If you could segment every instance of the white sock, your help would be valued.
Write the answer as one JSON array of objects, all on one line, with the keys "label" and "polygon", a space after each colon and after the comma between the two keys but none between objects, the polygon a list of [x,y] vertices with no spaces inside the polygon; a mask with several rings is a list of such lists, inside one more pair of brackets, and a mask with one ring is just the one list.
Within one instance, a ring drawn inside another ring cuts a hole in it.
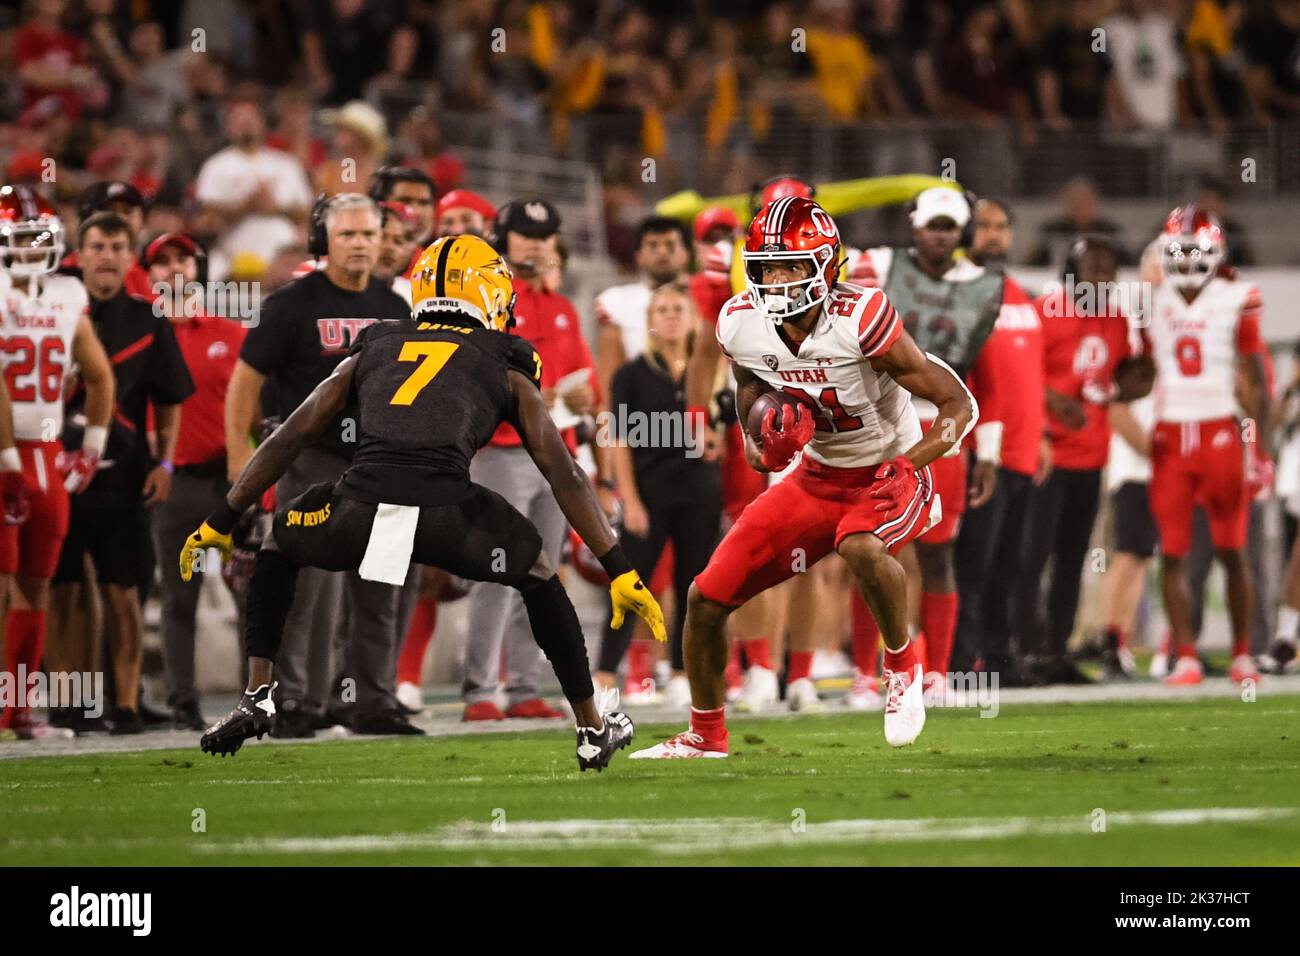
[{"label": "white sock", "polygon": [[1279,607],[1277,621],[1277,630],[1276,635],[1278,639],[1288,642],[1295,642],[1297,635],[1300,630],[1300,609],[1283,604]]}]

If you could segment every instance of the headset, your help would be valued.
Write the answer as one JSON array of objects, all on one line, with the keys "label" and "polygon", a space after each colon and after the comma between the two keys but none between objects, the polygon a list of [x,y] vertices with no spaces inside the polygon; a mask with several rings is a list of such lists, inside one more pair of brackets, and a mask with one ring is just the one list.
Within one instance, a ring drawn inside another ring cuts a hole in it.
[{"label": "headset", "polygon": [[507,240],[505,225],[514,209],[519,204],[514,200],[510,200],[499,206],[492,224],[492,234],[487,238],[491,246],[504,258],[506,254]]},{"label": "headset", "polygon": [[1110,252],[1115,259],[1117,266],[1123,262],[1123,252],[1117,241],[1104,234],[1096,233],[1085,233],[1072,240],[1064,262],[1061,278],[1062,283],[1066,283],[1071,275],[1077,275],[1079,264],[1084,254],[1091,248],[1102,248]]},{"label": "headset", "polygon": [[307,252],[316,259],[328,254],[328,238],[325,219],[333,198],[321,192],[316,199],[310,215],[307,243]]}]

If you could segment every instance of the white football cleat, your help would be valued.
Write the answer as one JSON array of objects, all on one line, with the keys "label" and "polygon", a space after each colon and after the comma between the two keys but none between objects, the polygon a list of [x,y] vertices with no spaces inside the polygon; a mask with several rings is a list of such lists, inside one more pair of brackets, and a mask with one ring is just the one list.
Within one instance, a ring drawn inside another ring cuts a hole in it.
[{"label": "white football cleat", "polygon": [[821,711],[823,706],[814,683],[810,678],[805,677],[795,680],[788,685],[786,691],[787,705],[791,711],[807,713]]},{"label": "white football cleat", "polygon": [[921,732],[925,722],[925,707],[923,695],[923,667],[918,663],[910,673],[898,671],[885,670],[886,696],[884,723],[886,741],[892,746],[899,747],[913,743]]},{"label": "white football cleat", "polygon": [[741,696],[737,706],[742,711],[758,711],[775,704],[778,700],[778,683],[776,674],[770,669],[755,665],[750,667],[745,673]]},{"label": "white football cleat", "polygon": [[701,758],[724,758],[728,756],[725,742],[721,745],[724,749],[718,750],[707,744],[702,736],[690,729],[662,743],[630,754],[628,759],[678,759]]},{"label": "white football cleat", "polygon": [[407,682],[401,682],[397,686],[395,695],[399,703],[407,710],[418,713],[424,711],[424,704],[421,690],[418,684]]},{"label": "white football cleat", "polygon": [[1170,641],[1167,634],[1159,646],[1158,650],[1152,657],[1149,668],[1149,676],[1154,679],[1162,680],[1170,674],[1169,659]]},{"label": "white football cleat", "polygon": [[667,683],[664,694],[664,706],[675,709],[688,709],[691,704],[691,692],[688,678],[684,675],[671,676]]},{"label": "white football cleat", "polygon": [[851,689],[844,699],[846,705],[849,709],[861,711],[881,711],[884,706],[884,700],[879,689],[879,679],[873,675],[867,675],[860,671],[855,671],[855,675]]}]

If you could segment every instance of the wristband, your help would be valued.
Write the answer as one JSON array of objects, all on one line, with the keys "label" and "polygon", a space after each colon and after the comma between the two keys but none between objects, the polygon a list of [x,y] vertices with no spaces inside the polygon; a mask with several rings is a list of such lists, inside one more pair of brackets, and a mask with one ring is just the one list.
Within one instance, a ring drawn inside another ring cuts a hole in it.
[{"label": "wristband", "polygon": [[23,468],[20,455],[16,447],[12,446],[0,451],[0,470],[12,472],[21,472]]},{"label": "wristband", "polygon": [[82,449],[86,451],[93,451],[98,457],[103,457],[106,447],[108,436],[108,429],[104,426],[88,426],[84,430],[82,445]]},{"label": "wristband", "polygon": [[159,467],[161,467],[170,475],[174,474],[174,464],[170,461],[163,460],[159,462]]},{"label": "wristband", "polygon": [[611,581],[623,574],[634,569],[632,565],[626,557],[620,545],[615,543],[611,549],[597,559]]},{"label": "wristband", "polygon": [[598,482],[599,487],[612,491],[616,491],[616,483],[612,480],[608,478],[601,478]]},{"label": "wristband", "polygon": [[214,530],[223,534],[231,534],[242,513],[236,510],[229,505],[227,500],[223,498],[205,522]]},{"label": "wristband", "polygon": [[974,430],[977,461],[992,463],[995,467],[1001,463],[1001,451],[1004,428],[1004,423],[996,420],[979,424]]}]

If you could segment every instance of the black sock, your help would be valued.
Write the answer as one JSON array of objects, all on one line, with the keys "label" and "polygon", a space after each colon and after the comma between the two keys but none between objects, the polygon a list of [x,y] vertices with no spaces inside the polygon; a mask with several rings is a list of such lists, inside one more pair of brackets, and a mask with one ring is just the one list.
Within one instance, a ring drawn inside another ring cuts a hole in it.
[{"label": "black sock", "polygon": [[594,694],[583,635],[575,610],[557,575],[543,581],[531,579],[520,588],[535,641],[543,651],[559,680],[566,699],[575,704],[591,698]]},{"label": "black sock", "polygon": [[263,549],[257,553],[246,599],[245,630],[246,652],[248,656],[276,660],[281,644],[285,624],[293,603],[298,567],[281,552]]}]

